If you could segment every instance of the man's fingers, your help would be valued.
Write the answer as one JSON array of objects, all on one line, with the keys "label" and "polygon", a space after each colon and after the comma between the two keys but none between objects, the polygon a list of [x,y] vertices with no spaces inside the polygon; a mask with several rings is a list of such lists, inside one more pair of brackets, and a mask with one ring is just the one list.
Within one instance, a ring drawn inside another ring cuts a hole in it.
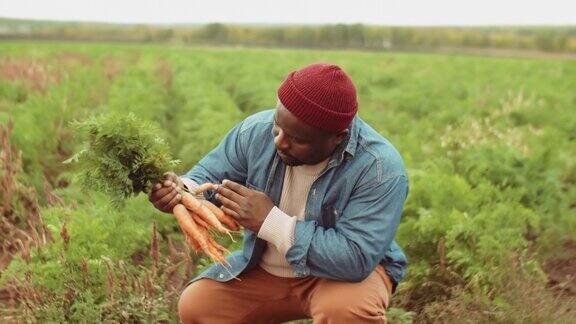
[{"label": "man's fingers", "polygon": [[156,195],[156,191],[162,188],[162,184],[158,183],[156,183],[152,188],[148,195],[149,196],[149,200],[150,202],[154,202],[154,198]]},{"label": "man's fingers", "polygon": [[230,180],[225,179],[225,180],[222,181],[223,186],[229,188],[235,192],[243,196],[246,196],[249,192],[251,190],[244,186]]},{"label": "man's fingers", "polygon": [[167,189],[171,189],[171,191],[169,192],[158,200],[157,199],[156,206],[157,206],[162,209],[165,206],[177,195],[178,195],[178,191],[172,188],[165,188]]},{"label": "man's fingers", "polygon": [[168,180],[175,181],[175,180],[178,176],[173,172],[167,172],[163,174],[163,178],[164,180]]},{"label": "man's fingers", "polygon": [[229,215],[235,219],[239,218],[239,214],[234,211],[224,206],[221,206],[222,211],[226,214]]},{"label": "man's fingers", "polygon": [[152,189],[149,194],[149,195],[150,200],[152,200],[152,198],[156,191],[162,188],[162,184],[160,183],[156,183],[152,188]]},{"label": "man's fingers", "polygon": [[[181,197],[176,189],[177,185],[173,182],[169,180],[165,180],[155,184],[152,189],[149,195],[149,201],[158,209],[164,212],[170,213],[175,205],[180,201]],[[165,178],[169,175],[165,174],[164,176]]]},{"label": "man's fingers", "polygon": [[170,193],[174,190],[172,187],[162,187],[161,185],[161,188],[156,190],[152,190],[151,195],[150,193],[149,199],[152,203],[156,203],[164,197]]},{"label": "man's fingers", "polygon": [[177,185],[177,183],[171,180],[164,180],[163,182],[163,186],[166,187],[176,187]]},{"label": "man's fingers", "polygon": [[169,171],[171,172],[168,172],[164,173],[162,183],[166,186],[170,186],[173,184],[172,183],[176,186],[180,187],[184,187],[184,185],[182,179],[176,173]]},{"label": "man's fingers", "polygon": [[197,194],[202,193],[208,190],[216,190],[218,186],[214,184],[208,182],[201,185],[200,185],[193,190],[194,194]]},{"label": "man's fingers", "polygon": [[164,207],[163,205],[161,209],[167,212],[171,212],[174,206],[179,203],[181,199],[181,195],[180,194],[176,194]]},{"label": "man's fingers", "polygon": [[240,210],[240,209],[239,205],[235,202],[231,200],[223,195],[219,193],[215,196],[220,202],[221,202],[223,206],[236,212],[237,214]]},{"label": "man's fingers", "polygon": [[241,203],[245,198],[241,195],[230,189],[224,186],[218,186],[217,192],[218,194],[227,198],[235,202],[239,205],[241,204]]}]

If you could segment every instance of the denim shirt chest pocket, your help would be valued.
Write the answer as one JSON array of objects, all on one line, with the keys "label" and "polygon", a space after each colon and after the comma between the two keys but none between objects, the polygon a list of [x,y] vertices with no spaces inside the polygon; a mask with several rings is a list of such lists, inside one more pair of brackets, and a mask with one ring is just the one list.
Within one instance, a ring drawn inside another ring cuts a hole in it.
[{"label": "denim shirt chest pocket", "polygon": [[320,213],[321,219],[318,220],[325,229],[334,228],[337,222],[340,218],[345,207],[344,203],[348,200],[343,198],[348,195],[347,191],[349,190],[347,187],[346,181],[337,181],[324,192],[324,196],[322,198],[321,209]]},{"label": "denim shirt chest pocket", "polygon": [[330,228],[334,228],[336,223],[341,215],[342,210],[340,204],[341,201],[335,193],[339,191],[333,187],[339,187],[338,185],[334,185],[332,188],[328,188],[323,185],[319,187],[322,189],[317,201],[315,205],[319,208],[319,217],[315,220],[323,227],[327,229]]},{"label": "denim shirt chest pocket", "polygon": [[337,210],[334,205],[327,205],[322,208],[322,212],[321,219],[322,225],[325,229],[334,228],[337,221],[341,214],[341,212],[338,208]]}]

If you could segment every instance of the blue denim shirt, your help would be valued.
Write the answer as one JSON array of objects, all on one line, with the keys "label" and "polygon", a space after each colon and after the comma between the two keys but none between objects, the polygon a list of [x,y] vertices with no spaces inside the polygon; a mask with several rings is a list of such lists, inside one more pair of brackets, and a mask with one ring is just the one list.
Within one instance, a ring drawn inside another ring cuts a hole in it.
[{"label": "blue denim shirt", "polygon": [[[304,221],[297,221],[294,232],[295,244],[287,251],[286,258],[298,278],[309,275],[343,281],[358,282],[367,277],[380,262],[391,277],[395,288],[405,275],[407,261],[403,252],[394,240],[408,190],[408,180],[400,155],[394,146],[356,115],[352,124],[347,139],[337,147],[330,159],[326,168],[312,184],[306,204]],[[285,165],[276,153],[272,133],[274,109],[257,113],[247,118],[234,127],[214,150],[209,153],[184,176],[200,184],[207,182],[219,183],[226,178],[244,184],[248,187],[265,192],[278,207],[283,184]],[[232,268],[227,269],[215,263],[190,282],[202,278],[209,278],[219,281],[227,281],[245,271],[255,268],[259,263],[267,244],[252,231],[245,228],[243,249],[230,254],[227,259]],[[216,204],[213,192],[206,192],[205,197]]]}]

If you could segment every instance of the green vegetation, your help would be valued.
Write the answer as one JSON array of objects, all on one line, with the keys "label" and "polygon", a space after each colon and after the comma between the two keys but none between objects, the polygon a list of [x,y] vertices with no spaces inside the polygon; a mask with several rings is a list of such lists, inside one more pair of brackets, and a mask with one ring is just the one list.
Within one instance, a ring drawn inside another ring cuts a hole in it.
[{"label": "green vegetation", "polygon": [[156,25],[60,22],[12,19],[0,18],[0,39],[70,40],[75,41],[167,42],[181,44],[239,45],[267,47],[338,48],[377,50],[427,50],[451,48],[456,49],[508,49],[576,53],[576,26],[518,26],[500,27],[496,26],[484,27],[405,27],[377,26],[357,24],[308,25],[284,25],[264,26],[224,24],[215,22],[203,25]]},{"label": "green vegetation", "polygon": [[[61,163],[83,148],[83,138],[72,122],[111,112],[157,123],[170,151],[159,154],[180,159],[175,171],[183,174],[220,141],[233,125],[249,114],[275,106],[277,87],[288,72],[311,62],[328,61],[341,65],[353,77],[359,93],[360,115],[402,152],[409,173],[411,189],[397,238],[410,260],[408,277],[399,287],[389,314],[393,322],[428,322],[565,323],[576,316],[574,308],[576,285],[569,275],[576,270],[576,114],[576,61],[512,59],[448,55],[299,50],[230,49],[187,48],[143,45],[51,44],[1,43],[0,48],[0,180],[0,317],[6,321],[73,322],[177,322],[176,305],[181,287],[209,261],[193,253],[184,245],[177,223],[170,215],[157,212],[143,195],[127,200],[122,208],[114,206],[110,198],[94,191],[81,191],[81,183],[74,180],[77,165]],[[223,237],[218,240],[234,250],[240,246]],[[135,128],[126,126],[124,135],[129,137]]]},{"label": "green vegetation", "polygon": [[81,151],[63,163],[80,162],[82,166],[79,175],[80,180],[85,189],[106,192],[112,201],[119,204],[125,199],[143,192],[148,194],[154,184],[161,181],[163,174],[174,169],[178,161],[171,159],[169,149],[165,141],[160,135],[160,130],[149,122],[139,120],[134,114],[130,113],[128,115],[116,114],[108,114],[90,119],[78,124],[78,129],[84,131],[88,138]]}]

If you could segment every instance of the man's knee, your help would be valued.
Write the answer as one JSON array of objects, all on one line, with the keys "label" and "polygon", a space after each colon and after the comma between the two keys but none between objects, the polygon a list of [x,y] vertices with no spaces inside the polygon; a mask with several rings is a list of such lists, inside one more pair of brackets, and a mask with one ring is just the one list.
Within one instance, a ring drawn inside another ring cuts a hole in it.
[{"label": "man's knee", "polygon": [[331,322],[338,323],[360,322],[367,323],[386,323],[386,310],[388,306],[390,297],[389,290],[381,277],[375,274],[361,283],[347,283],[328,281],[322,282],[315,294],[312,298],[310,306],[310,311],[316,322],[321,323]]},{"label": "man's knee", "polygon": [[199,320],[203,316],[202,312],[209,308],[202,305],[202,300],[206,300],[205,298],[201,298],[201,284],[202,280],[193,283],[187,286],[184,290],[180,296],[178,304],[178,312],[180,320],[183,324],[193,323],[193,319]]},{"label": "man's knee", "polygon": [[312,314],[314,318],[336,319],[340,320],[357,320],[371,318],[369,319],[380,318],[385,319],[385,313],[386,309],[383,304],[381,308],[377,305],[352,301],[346,298],[333,298],[329,299],[325,299],[317,302],[312,310]]}]

